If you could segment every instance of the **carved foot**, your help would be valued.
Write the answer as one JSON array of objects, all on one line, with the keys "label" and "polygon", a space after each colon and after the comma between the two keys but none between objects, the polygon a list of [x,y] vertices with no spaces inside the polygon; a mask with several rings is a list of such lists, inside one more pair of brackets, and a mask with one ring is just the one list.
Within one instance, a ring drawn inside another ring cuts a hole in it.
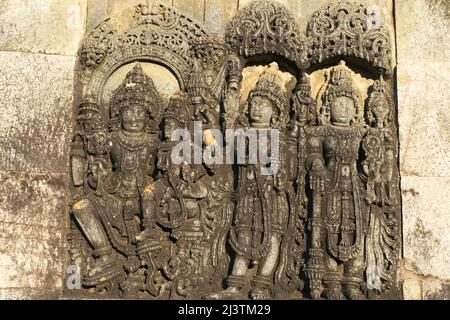
[{"label": "carved foot", "polygon": [[109,268],[114,265],[114,259],[112,255],[105,255],[96,259],[96,260],[93,267],[89,272],[87,276],[92,277],[103,272],[105,270]]},{"label": "carved foot", "polygon": [[363,300],[367,299],[365,297],[359,289],[355,286],[348,286],[345,291],[346,297],[350,300]]},{"label": "carved foot", "polygon": [[235,287],[230,287],[225,290],[221,292],[213,294],[208,295],[205,299],[218,300],[228,300],[241,299],[243,296],[242,289]]},{"label": "carved foot", "polygon": [[99,286],[112,281],[112,279],[125,276],[125,273],[123,269],[117,262],[112,255],[106,255],[98,258],[95,262],[94,267],[90,270],[88,274],[84,276],[83,281],[83,285],[87,287]]},{"label": "carved foot", "polygon": [[250,293],[250,298],[253,300],[264,300],[271,299],[271,296],[267,289],[258,288],[254,288]]},{"label": "carved foot", "polygon": [[153,239],[155,238],[153,235],[153,230],[152,230],[149,228],[145,228],[144,230],[137,235],[136,236],[134,240],[135,243],[141,242],[147,239],[151,239],[155,241],[157,241]]},{"label": "carved foot", "polygon": [[327,299],[332,300],[345,300],[345,298],[341,290],[338,286],[332,286],[328,288],[326,292]]},{"label": "carved foot", "polygon": [[310,291],[310,295],[313,300],[319,300],[321,295],[321,290],[319,289],[313,289]]}]

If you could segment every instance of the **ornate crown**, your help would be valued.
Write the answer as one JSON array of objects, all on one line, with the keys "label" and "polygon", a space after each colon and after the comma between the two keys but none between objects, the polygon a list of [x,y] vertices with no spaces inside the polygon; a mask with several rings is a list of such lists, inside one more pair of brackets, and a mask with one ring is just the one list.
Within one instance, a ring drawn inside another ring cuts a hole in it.
[{"label": "ornate crown", "polygon": [[214,69],[219,67],[225,62],[227,54],[227,50],[225,41],[223,38],[216,36],[211,36],[209,37],[205,37],[194,39],[191,48],[194,53],[195,58],[200,61],[204,65],[208,66]]},{"label": "ornate crown", "polygon": [[166,119],[173,119],[187,128],[189,125],[191,116],[189,110],[190,101],[189,97],[186,93],[180,92],[176,92],[170,99],[169,105],[165,111],[163,118]]},{"label": "ornate crown", "polygon": [[91,114],[100,114],[99,106],[98,104],[93,97],[89,96],[88,96],[80,103],[78,111],[78,118]]},{"label": "ornate crown", "polygon": [[323,96],[324,106],[321,111],[322,115],[327,117],[329,121],[330,105],[336,97],[347,97],[353,100],[355,108],[356,113],[355,120],[358,121],[360,120],[359,109],[360,100],[358,91],[353,87],[352,75],[352,71],[346,65],[344,61],[340,61],[339,65],[333,68],[330,72],[328,77],[329,81],[325,92]]},{"label": "ornate crown", "polygon": [[301,93],[302,97],[309,98],[311,95],[311,82],[310,77],[305,74],[303,74],[300,80],[295,89],[295,92]]},{"label": "ornate crown", "polygon": [[266,97],[273,103],[274,107],[278,112],[277,118],[278,116],[277,122],[281,125],[286,122],[287,124],[288,116],[288,110],[287,112],[288,105],[286,96],[285,91],[282,87],[280,79],[274,74],[269,72],[264,72],[260,77],[255,87],[250,91],[249,96],[249,100],[256,96]]},{"label": "ornate crown", "polygon": [[391,98],[388,92],[388,89],[387,84],[384,79],[383,76],[380,76],[380,79],[375,81],[372,87],[372,92],[371,97],[377,97],[381,96],[387,99],[388,100],[392,99]]},{"label": "ornate crown", "polygon": [[144,71],[141,65],[138,62],[127,75],[123,83],[116,91],[111,101],[110,108],[110,116],[112,121],[114,120],[118,121],[118,117],[122,110],[129,107],[142,106],[147,112],[149,116],[148,130],[155,131],[158,127],[163,108],[163,101],[152,80]]},{"label": "ornate crown", "polygon": [[388,88],[387,84],[384,80],[383,76],[380,76],[380,79],[375,81],[372,87],[372,91],[370,94],[367,106],[367,117],[369,122],[372,122],[373,118],[373,109],[378,107],[380,99],[384,99],[387,103],[383,106],[388,109],[388,116],[390,120],[392,117],[392,111],[393,107],[392,102],[392,98],[388,92]]}]

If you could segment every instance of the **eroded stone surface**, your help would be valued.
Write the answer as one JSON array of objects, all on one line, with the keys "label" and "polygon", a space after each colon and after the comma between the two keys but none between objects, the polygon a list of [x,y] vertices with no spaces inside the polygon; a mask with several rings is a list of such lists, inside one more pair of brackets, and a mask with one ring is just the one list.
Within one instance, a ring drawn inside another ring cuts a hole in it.
[{"label": "eroded stone surface", "polygon": [[180,12],[185,14],[197,20],[198,22],[203,23],[204,21],[205,13],[204,8],[205,10],[205,1],[203,0],[173,0],[173,4],[172,4],[175,8],[180,10]]},{"label": "eroded stone surface", "polygon": [[424,64],[400,63],[398,67],[398,88],[399,110],[400,163],[401,173],[408,176],[437,177],[448,177],[450,173],[450,116],[448,112],[450,96],[450,63],[438,62],[428,62]]},{"label": "eroded stone surface", "polygon": [[78,49],[79,42],[84,34],[86,19],[86,0],[65,0],[61,1],[49,0],[36,1],[18,0],[5,0],[0,2],[0,21],[2,21],[0,29],[0,50],[11,51],[19,51],[39,53],[71,55],[75,55]]},{"label": "eroded stone surface", "polygon": [[442,281],[438,279],[427,279],[423,281],[423,287],[422,292],[423,294],[422,299],[427,300],[446,300],[450,299],[450,281]]},{"label": "eroded stone surface", "polygon": [[21,225],[30,225],[55,228],[64,229],[68,220],[67,192],[69,177],[67,174],[32,173],[12,172],[0,172],[0,224],[7,223],[13,223]]},{"label": "eroded stone surface", "polygon": [[222,35],[224,34],[227,22],[230,21],[237,11],[238,5],[238,1],[236,0],[225,1],[219,0],[209,0],[205,2],[205,24],[211,32]]},{"label": "eroded stone surface", "polygon": [[402,285],[404,299],[407,300],[421,300],[422,298],[422,284],[421,280],[416,277],[412,277],[412,278],[403,279],[403,287]]},{"label": "eroded stone surface", "polygon": [[450,64],[447,58],[450,53],[450,36],[447,31],[449,23],[448,14],[448,6],[445,1],[421,0],[419,1],[399,1],[396,6],[396,12],[398,47],[398,74],[397,79],[398,85],[400,152],[400,158],[401,174],[409,176],[440,177],[448,177],[450,173],[450,117],[448,113],[450,94],[449,76],[450,72]]},{"label": "eroded stone surface", "polygon": [[0,103],[0,160],[3,171],[19,171],[52,172],[66,173],[68,166],[68,153],[72,130],[73,95],[73,70],[76,58],[51,55],[44,55],[24,53],[0,52],[0,67],[2,71],[0,75],[0,94],[1,98]]},{"label": "eroded stone surface", "polygon": [[447,1],[433,0],[419,0],[417,1],[397,1],[395,6],[398,58],[397,85],[400,149],[400,165],[402,180],[404,250],[404,260],[405,268],[414,274],[420,283],[421,293],[407,294],[412,290],[404,290],[405,298],[418,299],[441,299],[450,296],[444,282],[450,278],[449,259],[449,239],[450,225],[448,221],[450,190],[449,178],[450,170],[450,119],[448,113],[450,65],[447,58],[450,52],[450,36],[448,32],[449,18],[449,7]]},{"label": "eroded stone surface", "polygon": [[429,275],[444,279],[450,279],[450,256],[447,249],[450,248],[450,239],[448,236],[448,230],[450,230],[450,223],[448,217],[448,209],[444,208],[450,208],[450,179],[446,177],[439,178],[409,177],[402,177],[403,217],[404,251],[405,267],[409,270],[421,275]]},{"label": "eroded stone surface", "polygon": [[49,228],[11,223],[2,223],[0,226],[0,231],[3,240],[0,244],[0,270],[2,270],[2,275],[0,278],[0,288],[27,288],[55,290],[62,289],[63,281],[63,270],[64,260],[66,256],[65,249],[66,251],[64,232],[56,228]]},{"label": "eroded stone surface", "polygon": [[0,299],[5,300],[54,300],[60,298],[60,293],[54,290],[38,289],[31,288],[19,289],[15,288],[15,289],[8,288],[10,289],[0,289]]},{"label": "eroded stone surface", "polygon": [[106,19],[107,9],[107,5],[106,0],[87,0],[87,14],[86,31],[88,32],[94,28],[101,22]]},{"label": "eroded stone surface", "polygon": [[405,0],[401,1],[396,1],[396,19],[398,46],[398,60],[400,64],[412,64],[416,61],[446,62],[450,53],[450,34],[448,33],[449,23],[449,5],[448,1],[442,0]]},{"label": "eroded stone surface", "polygon": [[103,0],[108,3],[107,4],[107,16],[110,16],[116,14],[120,11],[127,8],[138,5],[139,4],[146,4],[147,0],[123,0],[119,1],[113,0]]}]

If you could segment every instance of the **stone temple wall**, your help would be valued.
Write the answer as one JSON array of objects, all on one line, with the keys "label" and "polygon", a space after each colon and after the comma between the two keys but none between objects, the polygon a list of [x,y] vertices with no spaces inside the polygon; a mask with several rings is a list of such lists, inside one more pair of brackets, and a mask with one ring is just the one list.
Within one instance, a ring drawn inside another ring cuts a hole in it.
[{"label": "stone temple wall", "polygon": [[[0,299],[53,298],[62,297],[68,258],[67,236],[69,229],[69,164],[70,142],[74,129],[74,95],[75,70],[78,48],[84,36],[100,22],[126,8],[147,1],[143,0],[2,0],[0,6],[0,240]],[[361,0],[362,3],[379,5],[392,38],[398,107],[399,152],[402,198],[402,231],[403,243],[400,276],[405,299],[435,299],[450,298],[450,201],[450,117],[448,111],[450,72],[449,3],[445,0]],[[172,6],[201,22],[213,33],[222,34],[228,21],[249,1],[245,0],[164,0],[159,2]],[[280,0],[296,17],[301,28],[305,29],[308,17],[321,6],[332,0]]]}]

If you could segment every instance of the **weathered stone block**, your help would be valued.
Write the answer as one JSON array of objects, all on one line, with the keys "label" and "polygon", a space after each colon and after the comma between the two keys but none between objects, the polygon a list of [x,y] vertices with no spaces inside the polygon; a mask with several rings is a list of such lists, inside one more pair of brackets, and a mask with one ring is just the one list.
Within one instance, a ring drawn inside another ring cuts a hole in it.
[{"label": "weathered stone block", "polygon": [[236,0],[227,1],[217,0],[208,0],[205,4],[205,24],[208,29],[213,33],[221,35],[224,35],[225,30],[227,22],[231,20],[237,11],[238,5],[238,1]]},{"label": "weathered stone block", "polygon": [[147,0],[119,0],[121,1],[113,0],[105,0],[107,3],[107,15],[109,16],[113,15],[122,10],[140,4],[147,4]]},{"label": "weathered stone block", "polygon": [[405,299],[442,299],[449,296],[445,280],[450,278],[449,265],[450,226],[448,219],[450,192],[449,171],[450,157],[450,131],[448,110],[450,65],[447,60],[450,53],[450,36],[448,32],[450,7],[448,1],[432,0],[405,1],[395,1],[395,10],[398,62],[397,79],[398,115],[400,146],[400,173],[402,177],[404,253],[405,268],[415,273],[420,280],[420,296],[417,290],[404,290]]},{"label": "weathered stone block", "polygon": [[450,298],[450,281],[442,281],[438,279],[425,279],[423,282],[423,290],[422,288],[423,295],[423,299],[426,300],[449,300]]},{"label": "weathered stone block", "polygon": [[2,270],[2,275],[0,278],[0,288],[11,288],[24,289],[28,288],[54,290],[58,290],[62,289],[63,283],[63,267],[66,256],[66,248],[64,232],[56,228],[46,228],[38,226],[32,226],[13,223],[2,223],[0,226],[0,234],[2,234],[2,240],[0,244],[0,270]]},{"label": "weathered stone block", "polygon": [[61,294],[59,290],[55,290],[37,289],[31,288],[19,289],[16,288],[12,289],[0,289],[0,299],[5,300],[55,300],[59,298]]},{"label": "weathered stone block", "polygon": [[4,0],[0,2],[0,19],[1,23],[0,30],[0,50],[69,55],[75,55],[78,49],[79,42],[83,36],[86,22],[86,0],[43,0],[39,1],[17,0]]},{"label": "weathered stone block", "polygon": [[107,7],[107,0],[87,0],[87,18],[86,31],[88,32],[93,29],[101,22],[106,19]]},{"label": "weathered stone block", "polygon": [[422,282],[420,279],[414,278],[408,278],[403,280],[403,296],[405,300],[421,300],[422,298]]},{"label": "weathered stone block", "polygon": [[402,176],[403,215],[404,255],[406,269],[414,272],[420,275],[429,275],[443,279],[450,279],[450,256],[447,249],[450,248],[450,238],[447,231],[450,230],[450,222],[448,218],[448,213],[450,209],[450,179],[447,177],[436,178],[414,177],[408,177]]},{"label": "weathered stone block", "polygon": [[205,4],[204,0],[173,0],[173,7],[180,10],[180,13],[189,15],[191,17],[195,19],[199,22],[203,23],[205,19],[204,20],[205,10]]},{"label": "weathered stone block", "polygon": [[27,173],[15,172],[0,172],[0,223],[9,223],[23,225],[30,225],[56,228],[61,230],[67,229],[68,213],[68,201],[67,194],[69,179],[68,174]]},{"label": "weathered stone block", "polygon": [[450,33],[448,32],[450,24],[450,4],[448,1],[436,0],[405,0],[401,1],[396,1],[396,21],[398,45],[398,59],[399,63],[410,63],[414,61],[420,61],[421,65],[424,61],[443,62],[447,62],[450,55]]},{"label": "weathered stone block", "polygon": [[430,177],[435,176],[448,177],[450,173],[449,167],[450,161],[450,115],[448,111],[450,96],[449,90],[450,74],[450,63],[428,62],[424,64],[412,64],[400,63],[398,67],[398,89],[399,111],[400,165],[402,175]]},{"label": "weathered stone block", "polygon": [[0,52],[0,67],[2,71],[0,75],[0,94],[2,98],[0,102],[0,162],[4,171],[23,171],[67,173],[70,143],[72,131],[73,97],[73,71],[76,58],[52,55],[41,55],[25,53]]}]

